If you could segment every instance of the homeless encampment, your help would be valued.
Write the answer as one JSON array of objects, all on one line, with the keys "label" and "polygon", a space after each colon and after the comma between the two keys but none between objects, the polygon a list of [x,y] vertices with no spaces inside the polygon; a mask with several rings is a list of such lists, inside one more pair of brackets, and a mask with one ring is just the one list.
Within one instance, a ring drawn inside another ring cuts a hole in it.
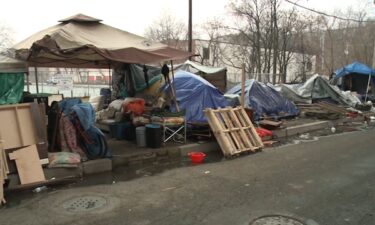
[{"label": "homeless encampment", "polygon": [[[174,79],[172,79],[172,84],[175,88],[177,101],[181,110],[185,110],[185,118],[187,122],[206,122],[203,110],[207,108],[223,108],[227,106],[227,102],[225,98],[221,92],[215,87],[206,80],[201,77],[191,73],[184,71],[178,71],[175,75]],[[170,93],[169,85],[167,85],[162,89],[166,94]]]},{"label": "homeless encampment", "polygon": [[0,55],[0,105],[7,104],[13,104],[21,102],[24,86],[24,75],[27,71],[27,66],[26,62],[15,59]]},{"label": "homeless encampment", "polygon": [[202,77],[208,81],[214,86],[224,93],[226,91],[227,83],[226,85],[227,75],[227,69],[224,67],[215,67],[205,66],[189,60],[188,60],[182,64],[175,66],[175,71],[176,71],[180,70],[189,72],[198,75]]},{"label": "homeless encampment", "polygon": [[277,88],[284,97],[295,103],[304,103],[311,104],[311,103],[323,100],[330,100],[340,104],[346,105],[354,107],[358,103],[360,103],[360,101],[349,93],[347,92],[343,92],[336,86],[330,85],[328,81],[321,76],[316,74],[309,79],[305,83],[297,84],[282,84]]},{"label": "homeless encampment", "polygon": [[[271,84],[265,84],[252,79],[250,80],[246,80],[245,85],[245,106],[254,109],[254,119],[258,120],[263,117],[271,117],[276,118],[294,116],[298,115],[298,110],[296,106],[292,102],[285,98],[278,92],[275,90]],[[234,94],[241,95],[241,84],[238,84],[228,91],[226,94]]]},{"label": "homeless encampment", "polygon": [[358,94],[365,95],[368,90],[368,85],[371,84],[370,77],[375,77],[375,70],[371,68],[364,64],[357,62],[353,62],[353,63],[345,66],[335,71],[331,80],[331,84],[338,85],[342,90],[346,91],[348,90],[357,92]]}]

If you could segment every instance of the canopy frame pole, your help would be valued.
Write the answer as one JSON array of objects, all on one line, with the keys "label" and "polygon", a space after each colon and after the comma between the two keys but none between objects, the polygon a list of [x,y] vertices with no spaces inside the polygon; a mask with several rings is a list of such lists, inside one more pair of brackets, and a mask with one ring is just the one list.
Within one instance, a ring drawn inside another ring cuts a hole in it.
[{"label": "canopy frame pole", "polygon": [[38,84],[39,86],[38,81],[38,71],[36,65],[34,68],[35,72],[35,76],[36,90],[37,94],[39,94],[39,88]]},{"label": "canopy frame pole", "polygon": [[175,105],[176,107],[177,112],[179,112],[180,111],[176,97],[176,94],[174,86],[174,73],[173,62],[171,59],[170,63],[171,61],[171,67],[172,77],[173,81],[171,85],[170,80],[171,79],[167,79],[169,80],[169,85],[172,93],[172,97]]},{"label": "canopy frame pole", "polygon": [[242,70],[241,85],[241,106],[244,107],[245,107],[245,63],[243,63],[242,66]]},{"label": "canopy frame pole", "polygon": [[108,81],[109,89],[112,90],[112,79],[111,76],[112,78],[111,71],[111,65],[112,64],[108,63]]},{"label": "canopy frame pole", "polygon": [[365,102],[367,102],[368,92],[369,87],[371,79],[371,74],[369,74],[368,82],[367,85],[366,89]]},{"label": "canopy frame pole", "polygon": [[29,76],[29,72],[28,71],[24,74],[26,74],[27,90],[27,92],[30,92],[30,87],[29,82],[30,84]]}]

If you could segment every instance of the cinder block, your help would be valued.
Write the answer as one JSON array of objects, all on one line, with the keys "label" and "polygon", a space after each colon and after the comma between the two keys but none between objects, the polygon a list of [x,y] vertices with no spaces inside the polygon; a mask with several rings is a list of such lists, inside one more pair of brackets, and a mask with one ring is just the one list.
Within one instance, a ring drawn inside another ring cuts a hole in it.
[{"label": "cinder block", "polygon": [[284,129],[274,130],[272,132],[274,137],[279,138],[285,138],[287,135],[286,128],[282,128]]},{"label": "cinder block", "polygon": [[83,174],[85,175],[98,173],[112,171],[112,160],[110,159],[104,158],[106,159],[99,159],[87,161],[83,163]]},{"label": "cinder block", "polygon": [[50,179],[54,178],[56,179],[68,177],[81,177],[83,176],[83,172],[82,165],[77,166],[79,167],[67,168],[44,168],[43,171],[47,180]]}]

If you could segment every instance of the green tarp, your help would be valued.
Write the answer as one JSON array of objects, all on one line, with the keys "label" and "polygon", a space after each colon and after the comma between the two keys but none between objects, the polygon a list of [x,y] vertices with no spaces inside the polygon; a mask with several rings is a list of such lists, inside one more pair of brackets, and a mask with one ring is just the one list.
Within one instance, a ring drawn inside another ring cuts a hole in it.
[{"label": "green tarp", "polygon": [[25,73],[22,72],[18,73],[0,73],[0,105],[9,104],[15,104],[20,102],[22,97],[24,86],[24,74]]}]

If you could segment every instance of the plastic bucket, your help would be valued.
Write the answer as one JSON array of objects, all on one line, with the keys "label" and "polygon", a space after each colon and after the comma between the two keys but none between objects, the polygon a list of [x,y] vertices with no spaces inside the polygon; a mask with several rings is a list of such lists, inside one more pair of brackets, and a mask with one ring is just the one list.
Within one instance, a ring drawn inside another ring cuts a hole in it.
[{"label": "plastic bucket", "polygon": [[162,143],[162,130],[160,125],[154,124],[148,124],[144,127],[146,127],[146,143],[147,147],[154,148],[160,148]]},{"label": "plastic bucket", "polygon": [[202,163],[205,158],[206,155],[202,152],[189,152],[188,155],[189,156],[192,163]]},{"label": "plastic bucket", "polygon": [[125,122],[121,123],[117,123],[115,129],[115,138],[119,140],[123,140],[124,139],[130,141],[135,140],[135,128],[132,123],[128,122]]},{"label": "plastic bucket", "polygon": [[137,146],[141,147],[145,147],[146,145],[146,127],[142,126],[136,128],[136,138]]}]

